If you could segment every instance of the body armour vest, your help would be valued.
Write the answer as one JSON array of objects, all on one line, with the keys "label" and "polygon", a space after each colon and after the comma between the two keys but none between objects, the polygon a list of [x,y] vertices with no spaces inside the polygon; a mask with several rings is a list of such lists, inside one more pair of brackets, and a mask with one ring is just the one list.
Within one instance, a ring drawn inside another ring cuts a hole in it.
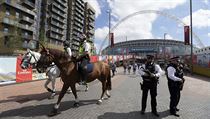
[{"label": "body armour vest", "polygon": [[178,68],[175,64],[169,64],[166,69],[166,73],[167,79],[173,81],[173,80],[168,77],[168,73],[167,70],[169,66],[170,68],[170,66],[174,68],[175,68],[176,71],[174,75],[179,78],[183,78],[183,71]]},{"label": "body armour vest", "polygon": [[[154,63],[150,64],[152,63],[146,63],[145,65],[145,69],[150,71],[150,72],[155,74],[156,73],[155,68],[155,64]],[[143,79],[151,79],[151,81],[153,81],[157,80],[154,78],[154,80],[149,76],[142,76]]]}]

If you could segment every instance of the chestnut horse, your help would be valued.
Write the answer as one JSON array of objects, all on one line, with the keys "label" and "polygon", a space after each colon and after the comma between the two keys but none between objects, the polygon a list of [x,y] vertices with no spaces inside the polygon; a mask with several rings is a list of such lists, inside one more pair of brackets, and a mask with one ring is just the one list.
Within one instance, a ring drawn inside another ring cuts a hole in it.
[{"label": "chestnut horse", "polygon": [[[58,110],[61,100],[65,94],[68,88],[70,87],[74,95],[75,99],[75,101],[74,106],[78,107],[79,105],[79,100],[77,95],[76,90],[75,84],[81,81],[81,79],[80,81],[81,75],[78,70],[77,60],[75,57],[71,57],[71,58],[63,52],[55,49],[47,49],[43,47],[44,48],[40,51],[41,55],[41,56],[38,62],[37,63],[37,67],[36,67],[39,72],[43,72],[46,68],[47,67],[53,62],[57,65],[60,70],[61,74],[61,78],[64,83],[57,102],[54,107],[50,114],[47,116],[53,116],[57,114],[58,114]],[[108,90],[111,90],[111,76],[110,69],[109,65],[103,62],[98,61],[98,62],[93,63],[93,70],[92,72],[88,74],[87,83],[96,80],[94,79],[98,79],[102,84],[102,93],[100,98],[98,101],[99,104],[102,103],[103,98],[105,91],[108,98],[110,97]]]}]

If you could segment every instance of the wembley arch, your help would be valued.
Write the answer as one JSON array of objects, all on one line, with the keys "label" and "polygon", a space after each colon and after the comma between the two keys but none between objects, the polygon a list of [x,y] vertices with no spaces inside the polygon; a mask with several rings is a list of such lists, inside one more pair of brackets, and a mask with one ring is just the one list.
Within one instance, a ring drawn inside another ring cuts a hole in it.
[{"label": "wembley arch", "polygon": [[[115,25],[110,29],[111,33],[113,31],[121,24],[125,21],[134,16],[140,15],[143,14],[153,13],[164,16],[168,18],[177,22],[177,24],[181,24],[183,26],[187,25],[184,23],[184,22],[174,15],[166,13],[166,12],[155,10],[141,10],[143,11],[139,11],[131,14],[127,16],[122,19]],[[201,47],[205,47],[203,43],[201,41],[199,37],[193,32],[193,38],[196,40],[198,47],[203,48]],[[109,41],[105,39],[107,39],[109,34],[107,34],[107,35],[103,41],[100,46],[99,53],[100,54],[104,45],[105,45],[106,41]]]}]

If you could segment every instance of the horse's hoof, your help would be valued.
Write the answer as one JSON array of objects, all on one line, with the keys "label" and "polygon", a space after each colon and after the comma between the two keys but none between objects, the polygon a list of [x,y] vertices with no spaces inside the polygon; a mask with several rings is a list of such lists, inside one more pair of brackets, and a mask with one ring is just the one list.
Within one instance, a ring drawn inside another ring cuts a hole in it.
[{"label": "horse's hoof", "polygon": [[110,96],[112,95],[107,95],[108,98],[112,97]]},{"label": "horse's hoof", "polygon": [[87,90],[89,89],[85,89],[85,92],[89,91]]},{"label": "horse's hoof", "polygon": [[49,99],[54,99],[54,96],[50,96],[50,97],[47,98]]},{"label": "horse's hoof", "polygon": [[79,103],[75,102],[74,105],[74,107],[79,107],[80,106]]},{"label": "horse's hoof", "polygon": [[62,112],[58,112],[58,110],[57,109],[53,109],[48,115],[50,117],[60,114]]},{"label": "horse's hoof", "polygon": [[65,93],[70,94],[73,92],[71,90],[66,90],[68,91]]},{"label": "horse's hoof", "polygon": [[102,100],[98,100],[97,104],[99,105],[102,104]]}]

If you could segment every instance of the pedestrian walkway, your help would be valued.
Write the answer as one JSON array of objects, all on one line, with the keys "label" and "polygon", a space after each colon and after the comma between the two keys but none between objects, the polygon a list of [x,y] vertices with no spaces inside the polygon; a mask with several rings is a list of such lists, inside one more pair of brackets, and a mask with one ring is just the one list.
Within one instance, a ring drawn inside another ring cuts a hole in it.
[{"label": "pedestrian walkway", "polygon": [[[60,118],[83,119],[138,119],[142,118],[151,119],[156,118],[151,113],[150,100],[150,96],[148,97],[146,113],[145,115],[140,115],[141,99],[141,92],[139,84],[141,80],[139,76],[131,74],[129,75],[124,75],[122,68],[118,68],[116,76],[112,80],[112,89],[111,93],[112,97],[108,100],[105,100],[101,105],[97,105],[96,103],[100,96],[101,90],[101,84],[96,81],[95,83],[90,83],[89,92],[79,92],[78,95],[82,105],[78,108],[73,108],[74,98],[72,94],[66,95],[62,101],[60,109],[62,113],[53,118],[57,119]],[[15,118],[28,118],[43,119],[47,118],[46,116],[52,108],[54,104],[57,100],[58,96],[51,100],[47,99],[50,94],[44,88],[44,84],[45,80],[40,80],[42,81],[38,81],[0,87],[0,113],[1,111],[0,118],[6,118],[10,119]],[[181,95],[182,95],[179,106],[180,110],[179,114],[181,119],[210,119],[210,112],[209,114],[210,107],[210,81],[206,78],[195,75],[185,77],[186,81]],[[157,109],[160,114],[160,118],[169,119],[175,119],[176,117],[169,115],[168,106],[169,108],[169,94],[167,84],[167,80],[165,76],[160,78],[160,82],[158,86]],[[57,80],[57,90],[61,90],[62,83],[60,80]]]}]

